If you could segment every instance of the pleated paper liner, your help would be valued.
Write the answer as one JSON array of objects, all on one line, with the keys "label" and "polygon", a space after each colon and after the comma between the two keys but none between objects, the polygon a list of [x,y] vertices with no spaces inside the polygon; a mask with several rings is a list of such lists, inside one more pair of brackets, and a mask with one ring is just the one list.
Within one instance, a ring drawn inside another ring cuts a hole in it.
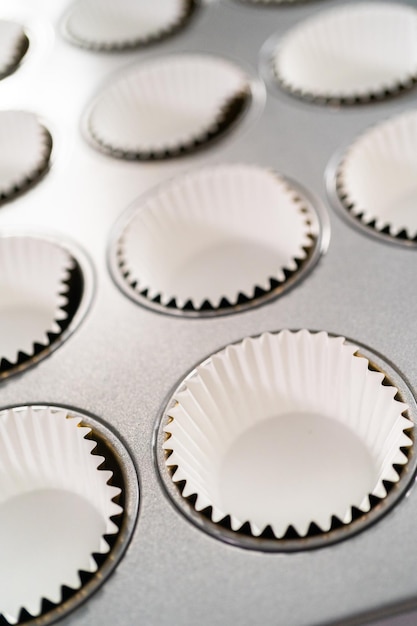
[{"label": "pleated paper liner", "polygon": [[52,138],[49,132],[34,114],[22,111],[0,111],[0,204],[13,198],[30,187],[40,179],[48,170],[52,147]]},{"label": "pleated paper liner", "polygon": [[204,168],[175,179],[135,204],[116,242],[118,280],[129,294],[170,311],[195,312],[212,312],[229,309],[258,300],[270,292],[281,288],[308,262],[317,243],[319,226],[317,217],[307,200],[300,195],[289,182],[274,172],[254,165],[236,164],[224,164]]},{"label": "pleated paper liner", "polygon": [[0,80],[15,71],[28,49],[29,45],[29,41],[22,26],[16,22],[0,19]]},{"label": "pleated paper liner", "polygon": [[239,544],[239,536],[281,541],[302,540],[318,534],[327,539],[336,528],[354,526],[356,520],[377,509],[405,471],[413,444],[412,433],[413,423],[407,416],[407,405],[399,399],[398,390],[358,352],[357,347],[341,337],[333,337],[324,332],[313,333],[306,330],[295,332],[285,330],[278,333],[268,333],[233,344],[213,355],[194,369],[173,394],[163,415],[161,427],[167,437],[162,446],[166,453],[165,464],[188,506],[220,528],[225,526]]},{"label": "pleated paper liner", "polygon": [[406,243],[417,242],[417,111],[407,111],[369,129],[354,141],[338,165],[336,173],[336,184],[338,196],[346,210],[355,218],[374,232],[386,235],[395,240]]},{"label": "pleated paper liner", "polygon": [[134,160],[151,160],[175,157],[193,151],[220,136],[241,117],[249,102],[251,90],[249,77],[236,65],[220,57],[197,54],[181,54],[154,58],[129,68],[124,73],[103,89],[89,108],[86,119],[86,131],[94,146],[115,157]]},{"label": "pleated paper liner", "polygon": [[66,603],[91,581],[109,557],[123,521],[125,500],[123,478],[117,466],[117,459],[101,436],[84,423],[81,415],[58,407],[29,406],[8,409],[0,412],[0,516],[2,531],[0,538],[1,550],[0,622],[4,624],[19,624],[54,610],[58,605],[62,616]]},{"label": "pleated paper liner", "polygon": [[114,51],[149,45],[162,40],[178,31],[188,23],[196,7],[196,0],[142,0],[138,2],[131,0],[123,0],[116,4],[111,0],[79,0],[72,3],[64,19],[64,31],[66,36],[72,43],[93,50]]},{"label": "pleated paper liner", "polygon": [[0,241],[0,291],[2,295],[0,302],[0,380],[22,370],[49,353],[69,327],[78,311],[83,298],[84,278],[80,265],[66,248],[50,240],[29,236],[1,236]]},{"label": "pleated paper liner", "polygon": [[277,80],[283,88],[298,97],[327,104],[354,104],[387,98],[413,86],[417,81],[417,50],[415,44],[417,36],[417,12],[415,8],[398,3],[380,2],[350,3],[324,11],[296,26],[283,37],[272,56],[273,69]]}]

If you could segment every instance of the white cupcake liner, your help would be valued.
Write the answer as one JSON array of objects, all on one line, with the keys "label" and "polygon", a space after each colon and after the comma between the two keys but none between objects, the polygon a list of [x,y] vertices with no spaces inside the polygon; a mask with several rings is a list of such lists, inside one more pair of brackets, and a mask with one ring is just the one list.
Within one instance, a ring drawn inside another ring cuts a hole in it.
[{"label": "white cupcake liner", "polygon": [[69,39],[75,44],[94,50],[119,50],[144,45],[161,39],[179,29],[186,21],[194,9],[194,0],[142,0],[138,3],[133,0],[123,0],[116,5],[112,0],[78,0],[72,4],[65,19],[65,31]]},{"label": "white cupcake liner", "polygon": [[328,533],[335,520],[346,525],[352,522],[355,510],[365,514],[380,500],[386,497],[389,484],[399,482],[401,468],[409,461],[406,452],[413,442],[405,432],[413,428],[413,423],[403,415],[408,406],[395,399],[397,388],[387,385],[383,373],[370,370],[368,360],[357,355],[357,348],[342,337],[330,337],[327,333],[295,332],[285,330],[275,334],[267,333],[230,346],[212,356],[193,371],[174,395],[165,413],[165,432],[168,437],[163,446],[168,455],[166,465],[173,470],[172,481],[180,483],[183,498],[192,498],[195,511],[205,511],[215,524],[229,519],[231,529],[236,532],[249,525],[252,535],[259,536],[269,528],[276,538],[284,538],[291,529],[300,537],[306,536],[312,526]]},{"label": "white cupcake liner", "polygon": [[4,20],[0,19],[0,78],[5,77],[13,71],[22,59],[28,48],[28,39],[21,25],[12,21]]},{"label": "white cupcake liner", "polygon": [[122,508],[113,501],[121,490],[108,484],[113,472],[98,469],[105,459],[93,453],[97,442],[85,438],[92,430],[80,424],[81,418],[72,416],[65,410],[46,407],[26,407],[1,411],[0,416],[0,511],[2,520],[0,574],[0,612],[10,624],[18,623],[20,611],[24,608],[32,617],[42,613],[43,598],[57,604],[62,601],[62,587],[81,588],[80,571],[94,573],[98,568],[93,554],[106,554],[110,548],[104,536],[117,533],[119,529],[111,518],[122,513]]},{"label": "white cupcake liner", "polygon": [[410,240],[417,240],[417,111],[408,111],[372,128],[356,139],[343,158],[337,170],[337,192],[345,207],[365,224],[371,226],[376,230],[387,232],[393,237],[402,236]]},{"label": "white cupcake liner", "polygon": [[74,260],[65,249],[49,241],[30,237],[1,237],[0,243],[0,364],[4,358],[10,364],[18,363],[20,352],[29,358],[35,350],[35,343],[46,347],[50,342],[49,334],[58,334],[62,331],[59,322],[68,318],[64,308],[68,303],[67,293],[68,285],[64,283],[69,279],[70,271],[74,266]]},{"label": "white cupcake liner", "polygon": [[310,99],[322,99],[326,101],[351,103],[386,97],[410,86],[417,81],[417,49],[415,42],[417,35],[417,10],[399,3],[365,2],[348,4],[328,10],[301,23],[284,36],[272,59],[275,75],[284,88],[297,95]]},{"label": "white cupcake liner", "polygon": [[318,234],[312,212],[288,182],[272,171],[254,165],[236,164],[225,164],[205,168],[175,180],[144,200],[133,214],[118,240],[118,260],[120,271],[128,284],[137,292],[170,307],[200,309],[236,305],[242,297],[246,300],[255,298],[258,291],[268,292],[273,284],[285,282],[289,273],[294,273],[308,256]]},{"label": "white cupcake liner", "polygon": [[52,141],[49,133],[34,114],[22,111],[0,111],[0,200],[6,200],[12,197],[39,178],[47,170],[52,147]]},{"label": "white cupcake liner", "polygon": [[89,110],[87,126],[94,143],[114,156],[123,158],[140,159],[166,158],[191,150],[219,134],[239,116],[250,93],[249,79],[240,69],[230,62],[218,57],[193,54],[159,57],[131,68],[102,91]]}]

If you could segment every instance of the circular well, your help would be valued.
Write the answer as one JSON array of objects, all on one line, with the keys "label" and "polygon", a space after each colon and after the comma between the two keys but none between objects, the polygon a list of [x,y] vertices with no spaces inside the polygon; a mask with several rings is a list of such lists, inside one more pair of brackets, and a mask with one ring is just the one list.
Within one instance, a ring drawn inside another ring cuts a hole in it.
[{"label": "circular well", "polygon": [[112,2],[104,2],[100,0],[76,0],[70,6],[63,19],[63,33],[70,42],[76,45],[97,51],[119,51],[148,45],[162,40],[184,27],[188,22],[196,8],[196,0],[160,0],[156,3],[151,0],[146,0],[138,3],[133,0],[124,0],[116,5]]},{"label": "circular well", "polygon": [[15,71],[28,50],[29,44],[29,40],[22,25],[12,21],[0,19],[0,79],[4,78]]},{"label": "circular well", "polygon": [[327,216],[315,199],[293,182],[268,169],[246,164],[225,164],[198,170],[177,178],[137,200],[116,223],[109,248],[109,262],[112,276],[123,292],[137,302],[166,313],[202,317],[235,312],[271,299],[292,286],[312,269],[328,245],[329,231]]},{"label": "circular well", "polygon": [[[3,336],[7,346],[9,358],[4,357],[4,347],[0,346],[0,381],[35,364],[59,347],[74,331],[79,325],[88,311],[94,292],[94,272],[89,258],[79,247],[60,236],[51,236],[38,233],[27,233],[8,230],[0,235],[0,249],[2,241],[6,242],[18,257],[12,259],[6,253],[3,259],[4,265],[9,270],[2,275],[6,283],[3,287],[11,297],[0,306],[0,319],[3,319],[3,330],[9,325],[16,342],[15,357],[10,356],[10,335]],[[55,285],[48,285],[47,275],[48,255],[49,250],[61,251],[62,255],[68,259],[65,270],[55,270]],[[50,325],[39,335],[33,337],[33,342],[27,343],[28,334],[35,324],[48,316],[48,309],[51,305],[45,299],[45,292],[54,298],[56,308],[49,315]],[[29,279],[36,270],[38,261],[42,272],[43,293],[37,293],[37,279]],[[25,337],[25,347],[20,344],[19,327],[16,320],[21,324],[21,330]],[[20,274],[19,286],[12,283],[13,274],[19,270]],[[40,254],[37,262],[37,244],[40,243]],[[31,287],[25,294],[25,284]],[[31,249],[35,256],[29,254]]]},{"label": "circular well", "polygon": [[374,523],[396,503],[408,486],[416,468],[416,456],[408,433],[415,423],[404,416],[405,411],[415,419],[416,405],[412,392],[396,370],[379,355],[364,346],[325,333],[304,331],[269,333],[233,344],[211,356],[190,372],[169,398],[155,431],[154,453],[160,479],[172,502],[190,521],[216,538],[241,547],[266,551],[291,551],[319,547],[347,538]]},{"label": "circular well", "polygon": [[414,42],[417,31],[417,13],[414,8],[398,3],[380,2],[348,3],[326,10],[298,24],[283,36],[273,52],[271,59],[276,79],[283,89],[300,98],[327,104],[354,104],[387,98],[411,87],[417,81],[417,50]]},{"label": "circular well", "polygon": [[[10,524],[10,531],[3,549],[2,568],[6,569],[0,594],[0,614],[6,623],[24,623],[31,619],[40,625],[49,624],[84,602],[104,581],[114,569],[125,551],[135,526],[139,500],[138,478],[132,459],[120,439],[98,419],[88,414],[64,407],[37,405],[4,408],[0,413],[0,445],[11,454],[4,457],[0,494],[1,498],[0,513],[4,525]],[[88,555],[88,546],[95,546],[93,554]],[[20,477],[16,483],[14,475],[17,471]],[[66,578],[61,581],[64,587],[59,585],[60,575]],[[21,596],[25,599],[19,612]],[[41,589],[50,590],[43,595]]]},{"label": "circular well", "polygon": [[37,183],[48,172],[53,144],[52,136],[42,120],[30,112],[18,110],[0,111],[0,203],[11,200]]},{"label": "circular well", "polygon": [[113,157],[129,160],[150,161],[181,157],[203,148],[222,137],[238,123],[242,122],[264,97],[263,86],[235,61],[209,54],[194,53],[190,54],[161,55],[145,58],[140,64],[136,63],[115,74],[104,84],[88,107],[82,121],[84,136],[93,147]]},{"label": "circular well", "polygon": [[412,247],[417,246],[417,224],[415,207],[417,201],[416,160],[417,140],[417,114],[413,111],[407,111],[375,125],[361,134],[348,146],[338,151],[332,158],[327,168],[325,176],[328,196],[332,204],[344,218],[364,232],[386,242]]}]

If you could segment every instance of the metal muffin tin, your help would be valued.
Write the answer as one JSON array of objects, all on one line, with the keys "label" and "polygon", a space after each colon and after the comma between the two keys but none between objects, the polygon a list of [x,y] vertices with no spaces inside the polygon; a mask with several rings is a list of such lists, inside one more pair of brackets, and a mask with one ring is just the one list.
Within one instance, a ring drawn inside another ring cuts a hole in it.
[{"label": "metal muffin tin", "polygon": [[[0,383],[0,408],[32,403],[68,406],[98,417],[126,442],[140,477],[140,513],[130,545],[111,577],[78,608],[60,620],[60,625],[89,626],[113,624],[192,625],[258,624],[276,626],[369,622],[373,617],[387,618],[380,624],[415,624],[416,614],[391,619],[388,615],[417,607],[415,567],[417,510],[417,491],[412,480],[407,492],[378,522],[331,546],[283,554],[244,550],[203,533],[180,514],[161,487],[152,446],[156,424],[171,391],[195,364],[228,343],[269,330],[304,327],[350,337],[394,365],[415,394],[417,389],[415,268],[415,249],[391,245],[343,220],[326,195],[325,171],[333,156],[370,125],[417,105],[417,88],[381,103],[339,108],[303,102],[279,90],[265,76],[263,51],[266,42],[317,11],[343,3],[338,0],[323,0],[266,7],[225,0],[202,3],[186,28],[171,38],[145,49],[118,53],[92,52],[70,45],[61,34],[61,20],[68,3],[49,0],[3,2],[1,16],[23,22],[31,45],[17,72],[0,82],[1,107],[33,111],[44,119],[54,139],[53,165],[40,183],[0,209],[0,231],[35,232],[73,241],[88,253],[96,274],[96,290],[86,317],[68,340],[39,364]],[[176,175],[207,164],[241,161],[270,167],[297,182],[326,205],[332,229],[329,248],[305,279],[275,299],[233,315],[201,319],[164,315],[131,301],[112,281],[105,258],[113,226],[123,212],[138,197]],[[159,163],[137,163],[115,159],[94,150],[82,135],[82,117],[98,88],[114,72],[153,55],[190,51],[212,53],[234,59],[267,81],[266,103],[204,151]]]}]

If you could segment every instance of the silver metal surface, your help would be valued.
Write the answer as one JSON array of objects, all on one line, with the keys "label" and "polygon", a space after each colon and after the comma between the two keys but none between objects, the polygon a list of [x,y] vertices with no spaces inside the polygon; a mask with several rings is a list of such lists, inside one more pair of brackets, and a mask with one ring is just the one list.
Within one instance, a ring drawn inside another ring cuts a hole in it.
[{"label": "silver metal surface", "polygon": [[[104,420],[126,443],[141,476],[141,509],[132,541],[114,573],[91,598],[59,622],[64,626],[91,626],[147,624],[154,626],[225,626],[229,624],[275,626],[342,623],[361,623],[417,606],[416,556],[417,552],[417,490],[413,483],[405,496],[375,524],[344,541],[325,548],[290,554],[269,554],[244,550],[221,542],[200,531],[174,509],[161,488],[153,462],[151,443],[156,421],[172,388],[196,363],[225,344],[268,330],[307,327],[355,338],[393,363],[415,392],[417,388],[415,264],[416,249],[397,246],[366,236],[352,227],[328,206],[332,233],[328,250],[307,278],[279,298],[260,307],[224,317],[197,319],[160,315],[131,301],[114,285],[106,266],[106,251],[113,223],[137,197],[174,176],[206,164],[241,161],[267,166],[298,182],[327,205],[324,175],[329,158],[371,124],[417,105],[417,89],[384,102],[341,109],[305,103],[269,87],[264,108],[250,124],[242,123],[208,149],[181,159],[156,163],[127,162],[104,155],[87,144],[80,131],[82,115],[100,84],[111,74],[136,61],[160,54],[189,51],[206,52],[241,60],[242,66],[258,68],[262,46],[275,33],[280,35],[297,22],[319,10],[341,4],[340,0],[321,0],[276,7],[256,7],[225,0],[203,4],[186,29],[152,48],[115,54],[90,52],[67,43],[59,32],[60,18],[68,3],[59,0],[0,0],[1,15],[23,21],[32,45],[17,71],[0,82],[0,107],[26,109],[41,115],[54,137],[54,161],[48,173],[33,189],[0,208],[0,232],[8,228],[60,233],[85,248],[93,262],[97,278],[96,294],[86,318],[61,348],[29,370],[0,383],[0,406],[34,403],[75,406]],[[416,614],[387,621],[395,625],[416,624]]]}]

